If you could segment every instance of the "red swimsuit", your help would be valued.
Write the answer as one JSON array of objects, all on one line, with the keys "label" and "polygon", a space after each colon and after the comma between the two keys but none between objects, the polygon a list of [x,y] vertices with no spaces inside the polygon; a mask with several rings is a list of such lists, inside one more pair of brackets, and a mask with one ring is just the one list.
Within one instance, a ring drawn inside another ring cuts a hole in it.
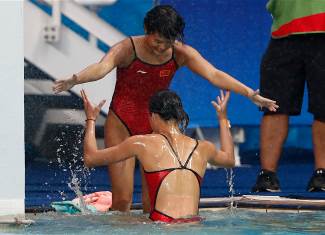
[{"label": "red swimsuit", "polygon": [[149,121],[149,114],[148,105],[150,97],[159,91],[168,88],[174,74],[178,67],[174,57],[174,51],[171,58],[165,63],[157,65],[147,63],[138,58],[136,52],[134,42],[130,36],[135,55],[135,58],[127,68],[117,68],[117,74],[116,85],[110,108],[117,116],[126,127],[131,135],[144,134],[148,134],[152,132]]},{"label": "red swimsuit", "polygon": [[188,170],[192,172],[196,177],[200,187],[202,178],[198,173],[191,169],[186,167],[192,156],[193,152],[194,152],[198,145],[198,141],[196,141],[196,144],[192,151],[188,157],[184,165],[181,162],[176,152],[168,140],[166,136],[163,135],[166,139],[175,155],[180,165],[179,167],[175,168],[170,168],[163,170],[149,172],[144,170],[149,192],[151,208],[150,219],[154,221],[159,221],[169,223],[178,223],[191,222],[200,221],[203,219],[198,216],[187,218],[174,218],[161,212],[156,209],[156,201],[159,190],[162,183],[166,176],[173,171],[178,170]]}]

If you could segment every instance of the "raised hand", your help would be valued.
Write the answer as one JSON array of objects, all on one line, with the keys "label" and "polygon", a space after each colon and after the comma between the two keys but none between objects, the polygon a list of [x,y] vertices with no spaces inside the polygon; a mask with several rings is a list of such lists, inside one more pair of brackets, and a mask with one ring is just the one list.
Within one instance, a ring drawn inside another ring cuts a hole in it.
[{"label": "raised hand", "polygon": [[80,93],[83,100],[85,113],[87,118],[87,119],[96,120],[98,116],[100,111],[104,104],[105,104],[106,100],[102,100],[98,105],[94,107],[89,100],[84,90],[82,89]]},{"label": "raised hand", "polygon": [[259,90],[257,90],[249,97],[252,102],[258,106],[262,108],[263,107],[264,107],[268,109],[273,112],[275,112],[279,107],[276,103],[276,101],[271,100],[259,95]]},{"label": "raised hand", "polygon": [[59,92],[70,90],[76,83],[76,75],[73,75],[72,78],[71,78],[64,80],[58,80],[54,82],[54,86],[52,88],[55,94],[61,93]]},{"label": "raised hand", "polygon": [[225,95],[224,92],[225,91],[220,90],[220,96],[218,96],[216,97],[216,101],[213,101],[211,102],[214,107],[215,108],[219,118],[220,119],[224,118],[227,119],[227,104],[230,96],[230,92],[228,91],[227,90]]}]

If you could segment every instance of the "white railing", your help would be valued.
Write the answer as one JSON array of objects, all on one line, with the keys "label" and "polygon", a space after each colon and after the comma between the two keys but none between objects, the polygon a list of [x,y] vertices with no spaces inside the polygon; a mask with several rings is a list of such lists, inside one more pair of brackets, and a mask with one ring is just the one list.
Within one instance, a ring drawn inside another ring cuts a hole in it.
[{"label": "white railing", "polygon": [[117,0],[73,0],[79,4],[86,5],[110,5],[114,4]]},{"label": "white railing", "polygon": [[[57,20],[50,16],[30,1],[24,1],[24,57],[38,68],[45,72],[54,79],[65,79],[75,73],[83,69],[90,64],[97,62],[104,56],[104,52],[92,46],[90,42],[86,40],[64,25],[53,28],[59,30],[60,39],[51,42],[45,39],[44,28],[50,28],[49,32],[52,32],[51,26],[53,26]],[[104,78],[98,81],[80,85],[72,88],[72,90],[75,94],[79,95],[80,88],[86,88],[91,99],[98,103],[102,98],[108,101],[102,109],[106,113],[109,108],[109,104],[114,90],[116,74],[114,70]],[[90,21],[94,24],[102,21],[99,18],[90,12],[87,12],[84,17],[89,20],[86,26],[81,24],[85,19],[74,20],[82,27],[86,29],[90,29],[94,32],[98,31],[107,32],[101,34],[97,32],[97,38],[107,43],[114,43],[117,38],[113,35],[119,35],[121,38],[121,33],[115,34],[116,28],[112,33],[108,33],[110,28],[107,28],[107,24],[103,25],[101,30],[95,25],[88,25]],[[75,18],[82,17],[76,9],[78,9],[82,12],[89,10],[69,1],[61,1],[60,7],[62,14],[67,12]],[[95,20],[88,19],[88,17],[95,17]],[[104,38],[106,34],[109,39]]]},{"label": "white railing", "polygon": [[42,0],[55,8],[59,8],[62,14],[63,14],[67,17],[72,20],[86,30],[90,35],[90,39],[95,38],[100,40],[106,44],[110,47],[127,37],[111,25],[106,22],[99,17],[93,12],[90,11],[82,6],[78,4],[73,1],[47,0]]}]

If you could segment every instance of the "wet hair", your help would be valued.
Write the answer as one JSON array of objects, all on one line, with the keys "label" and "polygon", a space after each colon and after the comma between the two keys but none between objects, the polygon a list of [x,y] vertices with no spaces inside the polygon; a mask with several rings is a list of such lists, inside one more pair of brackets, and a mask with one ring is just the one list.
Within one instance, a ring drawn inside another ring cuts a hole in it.
[{"label": "wet hair", "polygon": [[174,8],[168,5],[158,5],[150,10],[146,15],[144,19],[144,26],[146,30],[147,34],[156,33],[165,38],[173,42],[176,40],[183,42],[184,36],[183,30],[184,32],[185,23],[183,19],[177,12]]},{"label": "wet hair", "polygon": [[180,98],[175,92],[168,90],[163,90],[156,93],[156,94],[151,97],[149,104],[149,110],[151,113],[155,113],[159,115],[164,121],[174,120],[178,123],[180,130],[184,133],[185,130],[189,122],[189,118],[187,113],[184,111],[182,103]]}]

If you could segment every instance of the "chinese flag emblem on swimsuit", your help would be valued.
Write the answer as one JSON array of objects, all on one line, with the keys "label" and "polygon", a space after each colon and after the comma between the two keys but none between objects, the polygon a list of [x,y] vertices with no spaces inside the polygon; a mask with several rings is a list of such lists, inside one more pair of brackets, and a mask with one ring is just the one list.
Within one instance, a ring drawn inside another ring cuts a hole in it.
[{"label": "chinese flag emblem on swimsuit", "polygon": [[164,77],[169,76],[171,71],[169,70],[160,70],[160,77]]}]

